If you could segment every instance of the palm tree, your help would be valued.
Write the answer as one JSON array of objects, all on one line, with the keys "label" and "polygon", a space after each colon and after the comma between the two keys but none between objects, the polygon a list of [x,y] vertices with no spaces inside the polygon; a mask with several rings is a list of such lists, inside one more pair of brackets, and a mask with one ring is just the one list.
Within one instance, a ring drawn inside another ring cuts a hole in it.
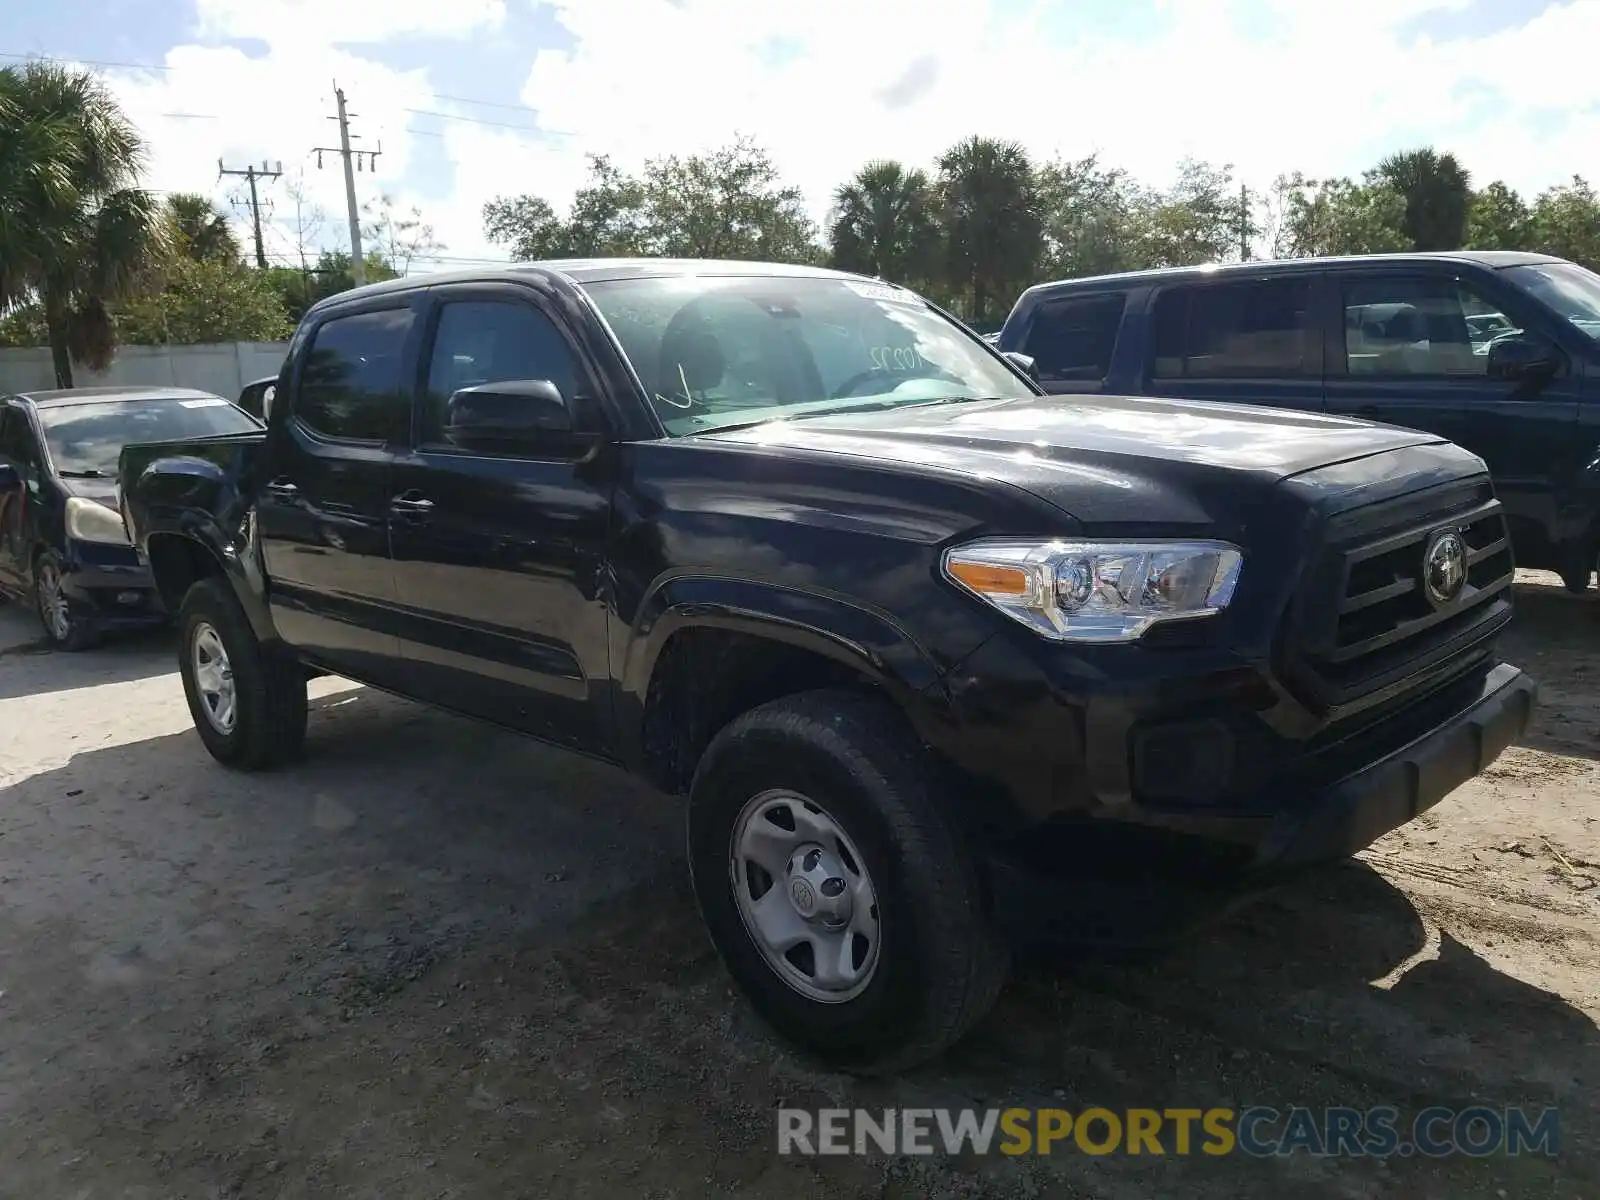
[{"label": "palm tree", "polygon": [[874,275],[897,282],[925,282],[934,272],[939,232],[932,191],[925,171],[906,168],[891,159],[869,162],[850,180],[836,189],[829,230],[833,262],[837,268]]},{"label": "palm tree", "polygon": [[973,136],[958,143],[939,157],[938,195],[947,239],[948,267],[951,281],[971,290],[973,321],[986,322],[990,300],[1032,277],[1042,247],[1042,220],[1033,164],[1024,148],[1018,143]]},{"label": "palm tree", "polygon": [[145,142],[102,82],[91,73],[35,61],[0,69],[0,313],[35,301],[42,308],[59,386],[71,387],[73,361],[95,368],[107,366],[115,348],[115,327],[108,308],[111,302],[138,291],[165,251],[167,233],[159,205],[150,193],[134,186],[145,158]]},{"label": "palm tree", "polygon": [[195,261],[237,264],[242,260],[241,247],[229,220],[206,196],[196,193],[174,193],[167,198],[167,215],[173,226],[177,249]]},{"label": "palm tree", "polygon": [[1440,154],[1429,147],[1389,155],[1377,166],[1377,175],[1405,199],[1404,231],[1417,251],[1455,250],[1463,247],[1472,195],[1470,174],[1450,153]]}]

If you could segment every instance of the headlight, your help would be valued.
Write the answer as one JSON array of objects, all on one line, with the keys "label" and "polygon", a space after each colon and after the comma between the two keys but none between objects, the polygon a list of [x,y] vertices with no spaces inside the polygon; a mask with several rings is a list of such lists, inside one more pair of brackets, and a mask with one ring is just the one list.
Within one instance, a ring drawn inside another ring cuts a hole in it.
[{"label": "headlight", "polygon": [[80,497],[71,497],[66,501],[65,522],[68,536],[81,541],[129,545],[129,538],[120,516],[117,512],[103,504]]},{"label": "headlight", "polygon": [[1131,642],[1157,622],[1208,616],[1228,606],[1235,589],[1243,560],[1239,549],[1226,543],[1206,541],[1048,542],[989,539],[947,550],[943,570],[953,581],[1048,638],[1076,642]]}]

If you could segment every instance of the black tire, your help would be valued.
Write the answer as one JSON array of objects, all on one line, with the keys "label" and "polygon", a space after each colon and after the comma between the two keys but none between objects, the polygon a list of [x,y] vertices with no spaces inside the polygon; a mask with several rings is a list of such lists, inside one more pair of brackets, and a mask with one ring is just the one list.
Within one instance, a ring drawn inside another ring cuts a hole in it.
[{"label": "black tire", "polygon": [[[75,652],[92,648],[101,641],[101,632],[95,625],[92,617],[74,605],[60,590],[63,563],[54,551],[46,550],[38,554],[34,566],[34,587],[35,610],[49,644],[60,651]],[[65,627],[61,628],[46,609],[60,603]]]},{"label": "black tire", "polygon": [[[297,758],[303,748],[307,719],[306,680],[298,662],[283,646],[260,643],[226,580],[210,578],[195,583],[186,594],[179,611],[179,668],[194,724],[209,753],[222,764],[249,771],[269,769]],[[209,628],[219,637],[231,668],[235,713],[229,729],[221,729],[210,717],[196,680],[194,647],[198,635]]]},{"label": "black tire", "polygon": [[1591,579],[1596,569],[1597,553],[1591,543],[1569,551],[1565,556],[1565,564],[1560,573],[1562,581],[1566,589],[1573,594],[1582,595],[1589,591]]},{"label": "black tire", "polygon": [[[936,1056],[963,1036],[992,1007],[1009,970],[1009,951],[993,925],[978,867],[968,852],[928,754],[895,708],[867,695],[833,690],[804,693],[774,701],[741,715],[715,737],[699,765],[691,790],[688,817],[688,849],[692,879],[703,917],[727,968],[760,1015],[782,1035],[837,1068],[872,1074],[901,1070]],[[740,813],[752,798],[774,788],[790,789],[816,801],[854,843],[872,880],[880,916],[878,963],[865,989],[847,1001],[825,1002],[804,995],[785,981],[746,928],[730,876],[730,842]]]}]

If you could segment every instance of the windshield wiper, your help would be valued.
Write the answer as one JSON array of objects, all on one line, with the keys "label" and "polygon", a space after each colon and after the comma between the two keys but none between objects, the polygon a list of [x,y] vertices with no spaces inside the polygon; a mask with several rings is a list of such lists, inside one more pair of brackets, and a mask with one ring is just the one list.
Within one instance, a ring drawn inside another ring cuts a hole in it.
[{"label": "windshield wiper", "polygon": [[880,411],[907,409],[957,403],[1004,400],[1009,397],[999,396],[956,395],[911,401],[886,400],[834,408],[816,409],[793,414],[791,419]]},{"label": "windshield wiper", "polygon": [[84,469],[64,469],[57,471],[62,478],[108,478],[108,473],[96,468],[88,468]]}]

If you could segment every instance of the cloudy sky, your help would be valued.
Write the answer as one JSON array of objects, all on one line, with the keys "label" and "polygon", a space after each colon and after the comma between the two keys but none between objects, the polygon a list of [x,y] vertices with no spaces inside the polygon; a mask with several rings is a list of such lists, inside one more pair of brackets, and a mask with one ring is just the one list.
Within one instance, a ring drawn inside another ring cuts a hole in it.
[{"label": "cloudy sky", "polygon": [[[481,236],[481,204],[496,195],[533,190],[560,208],[583,177],[585,153],[605,153],[629,167],[654,154],[702,150],[746,133],[767,147],[822,217],[833,185],[873,156],[929,163],[941,148],[971,132],[1017,138],[1039,156],[1099,154],[1160,186],[1184,154],[1234,164],[1247,181],[1263,187],[1282,170],[1354,174],[1388,151],[1428,142],[1457,153],[1481,183],[1500,178],[1529,193],[1580,174],[1600,178],[1600,75],[1586,60],[1600,40],[1600,0],[805,0],[160,0],[51,0],[6,6],[0,63],[33,53],[101,64],[153,145],[150,186],[230,196],[216,164],[277,161],[329,215],[319,239],[333,245],[345,232],[339,161],[310,151],[337,143],[332,84],[346,90],[361,148],[382,150],[375,173],[356,176],[363,199],[384,191],[420,208],[447,247],[432,268],[504,256]],[[284,262],[294,246],[293,204],[281,182],[263,187],[273,206],[267,250]]]}]

